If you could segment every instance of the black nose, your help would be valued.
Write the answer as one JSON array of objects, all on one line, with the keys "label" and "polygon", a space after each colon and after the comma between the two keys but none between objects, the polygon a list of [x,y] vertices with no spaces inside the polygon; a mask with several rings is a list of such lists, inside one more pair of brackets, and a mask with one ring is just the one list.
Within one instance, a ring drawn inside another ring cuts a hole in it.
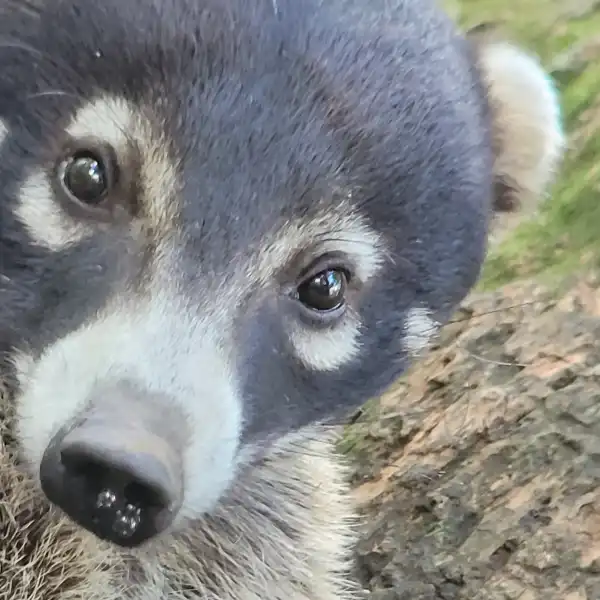
[{"label": "black nose", "polygon": [[181,477],[164,440],[144,432],[110,430],[105,427],[83,425],[64,436],[58,435],[48,447],[41,462],[40,475],[42,489],[49,500],[60,508],[74,521],[100,538],[124,547],[135,547],[161,532],[169,526],[182,502]]}]

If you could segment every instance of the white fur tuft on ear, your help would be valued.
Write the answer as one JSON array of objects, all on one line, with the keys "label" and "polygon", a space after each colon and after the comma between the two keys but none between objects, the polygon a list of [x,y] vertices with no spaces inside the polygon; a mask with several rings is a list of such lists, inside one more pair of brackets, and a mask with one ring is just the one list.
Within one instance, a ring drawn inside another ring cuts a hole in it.
[{"label": "white fur tuft on ear", "polygon": [[495,156],[494,166],[496,185],[495,208],[500,211],[532,212],[546,193],[556,174],[565,146],[559,97],[554,84],[537,59],[509,43],[496,41],[477,45],[479,67],[488,90],[488,97],[492,113]]}]

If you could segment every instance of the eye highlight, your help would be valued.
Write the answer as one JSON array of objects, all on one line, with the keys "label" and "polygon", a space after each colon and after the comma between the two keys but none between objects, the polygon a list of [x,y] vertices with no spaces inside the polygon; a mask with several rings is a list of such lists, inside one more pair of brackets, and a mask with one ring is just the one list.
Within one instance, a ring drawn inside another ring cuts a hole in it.
[{"label": "eye highlight", "polygon": [[297,298],[305,307],[314,311],[322,313],[334,311],[341,309],[345,304],[345,297],[349,279],[348,274],[345,270],[337,268],[330,268],[311,276],[299,285],[297,289]]},{"label": "eye highlight", "polygon": [[73,153],[61,163],[59,170],[59,180],[63,189],[70,198],[91,208],[98,207],[104,200],[111,186],[112,180],[111,172],[112,168],[111,161],[98,152],[89,150],[80,150]]}]

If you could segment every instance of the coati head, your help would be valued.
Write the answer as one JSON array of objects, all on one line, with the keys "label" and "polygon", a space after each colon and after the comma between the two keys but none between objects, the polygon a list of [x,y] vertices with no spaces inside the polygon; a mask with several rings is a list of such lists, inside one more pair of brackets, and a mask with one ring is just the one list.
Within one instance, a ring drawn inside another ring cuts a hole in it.
[{"label": "coati head", "polygon": [[273,441],[314,423],[335,419],[379,393],[399,376],[475,283],[484,257],[489,220],[495,206],[513,209],[521,198],[542,195],[551,179],[562,144],[558,104],[551,84],[535,61],[510,45],[476,44],[461,36],[429,0],[395,0],[383,13],[359,0],[255,0],[105,0],[82,6],[74,0],[0,0],[0,342],[14,396],[18,436],[24,461],[49,499],[83,527],[117,545],[135,546],[211,511],[238,473],[260,459]]}]

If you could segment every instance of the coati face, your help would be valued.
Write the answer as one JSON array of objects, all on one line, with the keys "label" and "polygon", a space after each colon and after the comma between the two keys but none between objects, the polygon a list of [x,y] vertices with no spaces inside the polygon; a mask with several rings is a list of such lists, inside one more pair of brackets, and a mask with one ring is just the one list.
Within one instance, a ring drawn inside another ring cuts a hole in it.
[{"label": "coati face", "polygon": [[[557,102],[540,66],[515,49],[470,44],[425,0],[397,0],[390,14],[368,16],[361,0],[258,0],[250,6],[242,0],[105,0],[82,7],[73,0],[0,0],[0,340],[14,388],[17,432],[24,459],[49,499],[87,530],[120,546],[135,546],[213,509],[238,472],[259,458],[273,441],[314,423],[334,420],[379,393],[400,375],[474,284],[481,266],[495,189],[519,198],[545,190],[561,147]],[[514,128],[520,117],[531,135]]]}]

